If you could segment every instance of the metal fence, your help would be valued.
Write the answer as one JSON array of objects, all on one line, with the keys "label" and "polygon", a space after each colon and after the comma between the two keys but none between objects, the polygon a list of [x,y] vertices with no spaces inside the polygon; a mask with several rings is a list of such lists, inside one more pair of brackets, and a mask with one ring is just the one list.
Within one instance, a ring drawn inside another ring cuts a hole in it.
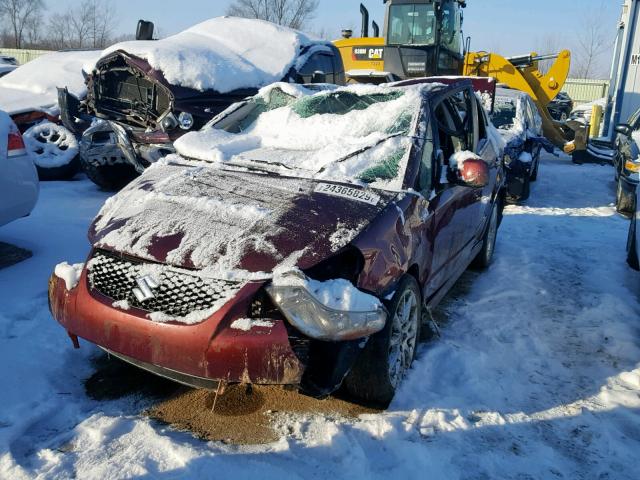
[{"label": "metal fence", "polygon": [[563,91],[567,93],[573,100],[576,105],[590,102],[607,96],[609,84],[609,80],[579,79],[567,79]]},{"label": "metal fence", "polygon": [[20,65],[28,62],[44,54],[51,53],[51,51],[43,50],[12,49],[8,48],[0,48],[0,55],[7,55],[16,58]]}]

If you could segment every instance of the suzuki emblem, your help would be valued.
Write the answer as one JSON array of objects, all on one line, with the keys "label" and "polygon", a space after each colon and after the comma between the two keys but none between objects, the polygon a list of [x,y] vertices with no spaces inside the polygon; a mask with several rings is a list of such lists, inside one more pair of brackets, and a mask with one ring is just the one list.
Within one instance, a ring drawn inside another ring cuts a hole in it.
[{"label": "suzuki emblem", "polygon": [[158,284],[150,275],[146,275],[135,279],[138,287],[133,289],[133,292],[138,301],[142,303],[148,300],[155,298],[153,291],[153,289],[158,288]]}]

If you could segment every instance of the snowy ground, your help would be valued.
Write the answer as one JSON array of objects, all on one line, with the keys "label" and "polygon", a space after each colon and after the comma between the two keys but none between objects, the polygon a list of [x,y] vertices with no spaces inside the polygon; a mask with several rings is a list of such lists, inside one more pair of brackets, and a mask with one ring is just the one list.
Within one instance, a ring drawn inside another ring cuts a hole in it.
[{"label": "snowy ground", "polygon": [[82,381],[93,373],[89,357],[96,352],[85,343],[80,351],[71,350],[69,340],[47,312],[47,277],[59,260],[83,261],[87,250],[86,226],[106,197],[86,181],[44,184],[40,204],[32,216],[0,229],[0,240],[34,250],[34,258],[0,272],[0,479],[43,478],[223,478],[334,478],[535,479],[640,479],[640,275],[626,267],[624,251],[628,222],[614,213],[612,168],[592,165],[577,166],[550,158],[544,162],[531,200],[524,207],[509,207],[500,233],[496,262],[485,274],[466,273],[441,309],[442,339],[423,345],[414,368],[388,412],[340,422],[324,416],[286,416],[279,421],[284,436],[276,443],[264,446],[244,447],[202,442],[140,416],[140,398],[101,402],[87,398]]}]

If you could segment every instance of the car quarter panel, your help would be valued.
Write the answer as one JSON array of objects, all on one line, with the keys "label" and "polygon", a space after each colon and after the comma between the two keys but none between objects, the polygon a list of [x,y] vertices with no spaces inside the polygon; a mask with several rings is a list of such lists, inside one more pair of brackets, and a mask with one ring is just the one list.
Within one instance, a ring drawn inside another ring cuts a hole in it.
[{"label": "car quarter panel", "polygon": [[39,190],[39,185],[37,173],[34,163],[29,156],[25,154],[8,157],[5,152],[4,156],[0,153],[0,226],[14,220],[28,215],[33,209],[37,201]]}]

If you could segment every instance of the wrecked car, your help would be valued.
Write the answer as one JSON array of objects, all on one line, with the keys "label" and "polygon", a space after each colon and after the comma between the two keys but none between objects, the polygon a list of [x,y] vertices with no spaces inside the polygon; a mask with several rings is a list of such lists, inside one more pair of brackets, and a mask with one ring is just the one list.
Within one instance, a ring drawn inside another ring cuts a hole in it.
[{"label": "wrecked car", "polygon": [[469,80],[457,80],[448,87],[437,79],[413,80],[409,86],[317,87],[278,83],[233,106],[199,131],[184,135],[175,143],[176,153],[157,162],[105,204],[90,228],[91,251],[85,264],[59,264],[49,282],[51,314],[64,327],[77,347],[79,337],[96,344],[116,357],[160,375],[195,387],[216,388],[220,382],[297,385],[305,394],[324,397],[342,386],[356,400],[384,406],[389,403],[415,356],[424,314],[436,305],[470,264],[484,268],[492,261],[504,197],[504,177],[500,154],[503,146]]},{"label": "wrecked car", "polygon": [[542,121],[536,105],[528,94],[518,90],[502,87],[497,87],[496,92],[495,105],[490,119],[502,136],[506,144],[504,159],[507,178],[507,197],[509,201],[515,202],[527,200],[530,195],[530,184],[538,178],[540,154],[543,148],[552,154],[554,150],[553,145],[543,137]]},{"label": "wrecked car", "polygon": [[107,190],[119,189],[157,160],[174,151],[172,143],[187,132],[197,130],[233,103],[256,94],[258,89],[277,81],[300,83],[329,83],[344,84],[344,68],[338,51],[331,43],[308,38],[302,33],[259,20],[222,17],[208,20],[176,35],[157,41],[134,41],[117,44],[106,50],[88,79],[89,94],[84,106],[65,92],[61,92],[61,105],[65,104],[65,124],[70,128],[88,123],[82,112],[85,108],[88,114],[101,120],[84,133],[81,143],[81,154],[83,169],[94,183]]},{"label": "wrecked car", "polygon": [[26,147],[36,166],[40,180],[57,180],[69,178],[76,174],[79,168],[78,152],[79,148],[77,139],[73,133],[61,124],[57,87],[65,87],[77,97],[83,98],[87,92],[83,73],[83,64],[97,61],[100,52],[93,50],[55,52],[43,55],[17,68],[0,79],[0,108],[9,114],[22,132]]}]

